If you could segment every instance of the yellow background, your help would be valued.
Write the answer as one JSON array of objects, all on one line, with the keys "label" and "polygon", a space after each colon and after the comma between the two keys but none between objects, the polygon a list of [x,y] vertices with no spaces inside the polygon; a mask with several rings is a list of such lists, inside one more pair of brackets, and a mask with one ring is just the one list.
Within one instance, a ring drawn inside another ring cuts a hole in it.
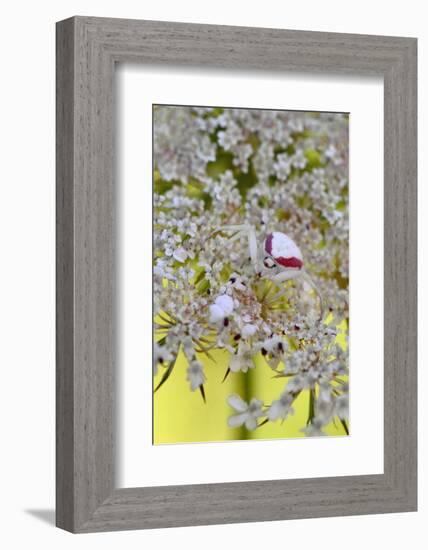
[{"label": "yellow background", "polygon": [[[309,408],[309,390],[302,391],[295,401],[293,406],[295,413],[284,421],[270,422],[253,431],[249,431],[244,428],[230,429],[227,424],[228,417],[235,412],[227,403],[227,397],[232,393],[236,393],[248,402],[252,396],[262,400],[265,405],[278,398],[286,383],[284,378],[273,378],[275,373],[260,355],[256,360],[256,368],[244,373],[230,373],[225,382],[222,383],[229,361],[229,354],[225,350],[210,351],[215,362],[202,355],[197,358],[203,363],[207,380],[204,385],[206,396],[205,404],[199,391],[191,392],[186,377],[187,361],[181,351],[168,381],[154,394],[154,444],[167,444],[185,442],[217,441],[243,439],[295,438],[304,436],[301,430],[306,426]],[[344,429],[338,420],[323,430],[331,436],[345,435]],[[154,387],[160,382],[163,372],[162,368],[154,380]],[[345,346],[344,333],[337,337],[341,345]]]}]

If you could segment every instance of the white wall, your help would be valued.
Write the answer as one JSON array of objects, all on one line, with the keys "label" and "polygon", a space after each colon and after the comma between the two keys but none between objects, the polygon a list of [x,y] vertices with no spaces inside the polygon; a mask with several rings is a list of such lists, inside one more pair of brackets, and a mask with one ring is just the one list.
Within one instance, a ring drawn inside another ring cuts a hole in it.
[{"label": "white wall", "polygon": [[[39,1],[35,2],[15,0],[3,5],[1,16],[1,101],[0,134],[2,143],[0,219],[1,259],[1,331],[0,360],[2,376],[0,399],[2,480],[0,494],[1,540],[3,548],[17,548],[29,545],[47,550],[57,548],[147,548],[172,547],[181,549],[230,547],[235,542],[249,549],[276,547],[358,549],[363,544],[375,549],[379,544],[393,550],[409,545],[414,537],[426,538],[428,484],[426,472],[420,471],[420,512],[410,514],[307,520],[287,522],[174,529],[157,531],[73,536],[52,527],[54,498],[54,22],[74,14],[332,31],[415,36],[419,38],[420,91],[419,96],[420,151],[426,151],[428,144],[427,126],[428,118],[427,93],[428,31],[423,11],[424,3],[419,0],[391,1],[355,0],[351,2],[308,0],[297,2],[277,2],[270,0],[252,4],[247,0],[218,0],[207,3],[200,0],[158,0],[151,2],[100,0]],[[427,408],[424,393],[420,392],[420,465],[427,461]],[[421,153],[419,169],[421,213],[427,205],[427,161]],[[420,256],[420,280],[425,282],[427,273],[426,253]],[[428,380],[425,367],[420,370],[420,388],[426,388]],[[421,335],[427,330],[426,315],[421,307]],[[420,347],[421,367],[427,364],[427,351]],[[426,303],[426,289],[421,283],[420,298]],[[420,234],[424,233],[425,216],[421,221]]]}]

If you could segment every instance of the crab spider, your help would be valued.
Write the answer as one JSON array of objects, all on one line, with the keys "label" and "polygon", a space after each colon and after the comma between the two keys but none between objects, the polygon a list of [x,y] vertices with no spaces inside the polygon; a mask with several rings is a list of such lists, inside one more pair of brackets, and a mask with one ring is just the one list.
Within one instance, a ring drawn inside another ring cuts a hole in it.
[{"label": "crab spider", "polygon": [[[259,249],[254,226],[243,224],[241,225],[226,225],[219,228],[222,231],[230,231],[235,233],[230,240],[233,241],[238,239],[243,235],[247,235],[249,250],[249,255],[256,273],[264,273],[268,279],[277,284],[290,280],[299,278],[308,283],[318,296],[320,308],[320,321],[323,316],[323,302],[321,294],[319,290],[303,266],[303,259],[301,251],[295,242],[288,236],[281,232],[273,232],[268,234],[264,240],[262,248]],[[283,292],[276,296],[278,297],[283,294]],[[261,269],[262,265],[266,269]]]}]

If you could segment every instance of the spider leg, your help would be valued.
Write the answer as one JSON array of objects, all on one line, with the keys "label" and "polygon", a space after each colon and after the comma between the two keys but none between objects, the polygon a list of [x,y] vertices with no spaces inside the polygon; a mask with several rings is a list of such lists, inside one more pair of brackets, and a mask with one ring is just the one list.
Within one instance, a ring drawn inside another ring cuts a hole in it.
[{"label": "spider leg", "polygon": [[318,297],[319,300],[320,314],[319,320],[321,321],[323,319],[324,315],[324,307],[322,295],[319,289],[315,283],[306,271],[302,270],[301,271],[301,276],[305,282],[307,282],[316,293]]},{"label": "spider leg", "polygon": [[230,238],[231,242],[238,239],[244,234],[248,240],[249,255],[254,268],[257,273],[259,270],[259,261],[257,241],[256,234],[254,227],[250,225],[244,224],[240,225],[229,225],[221,226],[218,230],[225,231],[231,231],[237,233]]},{"label": "spider leg", "polygon": [[[292,269],[287,269],[289,270],[284,270],[268,278],[273,282],[279,285],[279,284],[288,280],[294,279],[300,277],[300,270]],[[270,297],[269,302],[273,302],[277,300],[283,296],[286,292],[286,288],[283,288],[271,298]]]},{"label": "spider leg", "polygon": [[[324,309],[322,296],[320,291],[317,286],[307,272],[304,270],[289,269],[289,270],[282,271],[270,278],[272,281],[278,284],[292,279],[302,278],[316,293],[318,297],[320,310],[320,318],[319,316],[320,322],[324,315]],[[275,300],[284,295],[285,291],[284,290],[274,296]]]},{"label": "spider leg", "polygon": [[288,280],[295,279],[301,276],[301,271],[297,269],[285,269],[287,270],[283,270],[269,278],[274,282],[279,284]]}]

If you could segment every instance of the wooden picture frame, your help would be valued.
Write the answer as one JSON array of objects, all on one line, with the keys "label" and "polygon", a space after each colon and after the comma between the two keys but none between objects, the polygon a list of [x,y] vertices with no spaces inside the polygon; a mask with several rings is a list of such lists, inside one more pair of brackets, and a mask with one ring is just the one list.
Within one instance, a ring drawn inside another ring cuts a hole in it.
[{"label": "wooden picture frame", "polygon": [[[417,87],[416,39],[408,38],[327,33],[83,17],[75,17],[57,23],[57,459],[57,526],[73,532],[83,532],[277,520],[314,517],[413,511],[417,506],[417,350],[416,302],[417,244],[416,235]],[[114,68],[117,62],[211,67],[257,71],[335,72],[341,74],[381,75],[384,80],[384,406],[384,474],[341,477],[118,489],[114,485],[115,449],[114,393],[115,387],[115,211],[113,97]]]}]

